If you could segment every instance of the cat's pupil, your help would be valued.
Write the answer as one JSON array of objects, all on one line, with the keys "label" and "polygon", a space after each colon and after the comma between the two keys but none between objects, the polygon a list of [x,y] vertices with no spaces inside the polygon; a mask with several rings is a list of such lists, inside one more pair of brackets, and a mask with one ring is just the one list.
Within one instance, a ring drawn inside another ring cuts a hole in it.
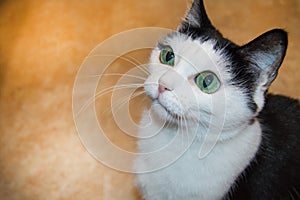
[{"label": "cat's pupil", "polygon": [[206,88],[212,83],[214,78],[213,75],[209,74],[211,75],[206,76],[203,81],[203,87]]},{"label": "cat's pupil", "polygon": [[174,58],[174,53],[170,51],[166,54],[166,61],[168,62]]}]

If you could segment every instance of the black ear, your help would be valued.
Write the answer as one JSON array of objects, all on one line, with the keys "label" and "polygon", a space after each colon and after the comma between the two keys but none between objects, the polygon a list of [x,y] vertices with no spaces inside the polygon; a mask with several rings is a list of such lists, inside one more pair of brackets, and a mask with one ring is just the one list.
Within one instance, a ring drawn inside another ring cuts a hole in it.
[{"label": "black ear", "polygon": [[179,25],[178,31],[186,29],[187,27],[198,28],[213,28],[213,27],[207,15],[204,5],[203,0],[194,0],[194,1],[184,20],[180,26]]},{"label": "black ear", "polygon": [[261,85],[267,89],[276,77],[278,72],[278,70],[282,63],[285,56],[288,42],[287,34],[284,30],[278,29],[274,29],[263,34],[247,44],[239,48],[239,52],[257,69],[253,70],[259,72],[259,80]]}]

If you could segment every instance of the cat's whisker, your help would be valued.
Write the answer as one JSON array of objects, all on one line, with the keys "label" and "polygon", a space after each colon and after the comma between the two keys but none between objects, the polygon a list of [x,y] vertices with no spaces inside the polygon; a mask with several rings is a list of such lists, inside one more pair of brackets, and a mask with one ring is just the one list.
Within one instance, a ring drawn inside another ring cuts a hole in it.
[{"label": "cat's whisker", "polygon": [[300,199],[300,195],[298,190],[293,186],[293,190],[295,194],[296,194],[299,199]]},{"label": "cat's whisker", "polygon": [[[188,123],[187,122],[188,120],[185,116],[184,120],[185,118],[185,123],[187,135],[187,137],[191,137],[191,134],[190,132]],[[196,134],[194,133],[192,133],[192,134]],[[188,139],[188,141],[189,141],[189,140]]]},{"label": "cat's whisker", "polygon": [[140,88],[144,86],[144,84],[142,83],[133,83],[135,84],[130,84],[116,85],[106,88],[105,89],[100,91],[96,93],[95,97],[101,96],[105,94],[107,94],[107,92],[116,91],[116,90],[125,89]]},{"label": "cat's whisker", "polygon": [[[94,55],[91,55],[86,58],[99,57],[113,57],[121,59],[126,61],[132,64],[136,67],[141,69],[141,71],[142,71],[147,75],[150,73],[145,69],[142,67],[140,66],[147,66],[147,64],[143,64],[136,59],[130,56],[122,56],[115,54],[98,54]],[[131,60],[126,57],[129,57],[133,60]]]},{"label": "cat's whisker", "polygon": [[88,106],[89,106],[96,101],[96,100],[104,95],[108,94],[113,91],[121,89],[133,88],[137,88],[142,87],[145,85],[143,84],[127,84],[125,85],[121,85],[113,86],[106,88],[105,89],[100,91],[95,94],[95,96],[90,97],[82,106],[79,110],[75,115],[76,116],[77,116],[82,112],[88,108]]},{"label": "cat's whisker", "polygon": [[178,115],[174,116],[174,120],[177,124],[177,133],[178,137],[182,138],[181,141],[181,145],[183,146],[184,141],[183,137],[184,139],[186,132],[184,129],[185,127],[183,123],[184,118],[185,117],[181,115],[177,116]]},{"label": "cat's whisker", "polygon": [[149,74],[150,76],[150,73],[148,69],[148,65],[141,65],[136,67],[138,68],[148,76]]},{"label": "cat's whisker", "polygon": [[129,101],[143,94],[145,94],[145,91],[142,91],[134,93],[131,97],[130,95],[130,98],[126,98],[120,101],[120,100],[113,105],[112,106],[111,108],[106,111],[104,111],[104,113],[108,113],[111,110],[115,112],[118,112],[121,108],[124,105]]},{"label": "cat's whisker", "polygon": [[114,76],[129,77],[130,77],[142,80],[146,80],[146,77],[138,76],[129,74],[115,73],[105,73],[107,74],[95,75],[89,75],[86,77],[99,77]]},{"label": "cat's whisker", "polygon": [[125,97],[124,100],[120,100],[119,98],[117,102],[114,102],[114,106],[113,104],[112,107],[108,108],[106,111],[102,112],[107,114],[109,111],[113,110],[116,111],[119,109],[115,110],[115,107],[120,107],[126,103],[128,101],[129,101],[134,98],[145,93],[144,91],[139,91],[141,92],[136,93],[138,92],[134,93],[131,97],[130,95],[130,98]]},{"label": "cat's whisker", "polygon": [[178,128],[177,132],[178,130],[177,135],[178,135],[182,137],[183,133],[184,134],[182,130],[183,129],[182,122],[182,117],[180,116],[176,116],[176,117],[175,121],[176,120],[178,124],[177,126]]},{"label": "cat's whisker", "polygon": [[127,55],[125,56],[121,56],[120,58],[122,59],[130,62],[136,66],[142,65],[142,63],[138,60],[132,56]]},{"label": "cat's whisker", "polygon": [[[143,64],[141,63],[136,59],[132,57],[127,55],[126,57],[124,56],[118,57],[121,59],[129,62],[135,66],[137,68],[138,68],[147,75],[149,75],[149,73],[146,69],[146,67],[144,70],[144,66],[147,66],[147,64]],[[132,60],[128,59],[127,57],[131,58]],[[135,61],[132,61],[133,59]],[[135,63],[136,62],[138,63]]]},{"label": "cat's whisker", "polygon": [[119,85],[110,87],[103,90],[97,93],[96,94],[94,99],[93,99],[94,101],[103,96],[104,95],[111,93],[111,92],[123,89],[141,88],[140,87],[144,85],[142,84],[127,84],[125,85]]},{"label": "cat's whisker", "polygon": [[[87,57],[89,58],[94,57],[112,57],[120,59],[128,62],[134,65],[135,66],[141,65],[141,63],[135,59],[134,59],[130,56],[121,56],[117,54],[97,54],[93,55]],[[126,57],[129,57],[133,60],[131,60]]]},{"label": "cat's whisker", "polygon": [[[199,105],[197,108],[191,107],[188,108],[188,112],[201,112],[201,113],[211,116],[215,116],[215,114],[208,110],[205,110],[205,108],[201,108],[201,110],[199,111],[200,107],[199,109]],[[200,116],[196,117],[199,118],[199,117]]]},{"label": "cat's whisker", "polygon": [[[185,116],[182,116],[183,122],[184,123],[182,129],[183,127],[182,133],[183,131],[182,137],[184,138],[188,138],[189,136],[188,127],[187,122]],[[183,144],[181,145],[184,145],[185,140],[183,138],[182,142]]]},{"label": "cat's whisker", "polygon": [[[138,184],[145,199],[195,199],[225,199],[229,198],[236,199],[247,198],[247,192],[255,199],[272,199],[280,196],[286,199],[300,199],[299,175],[295,172],[299,171],[299,165],[297,161],[299,153],[299,139],[296,134],[300,128],[297,120],[299,116],[299,101],[273,95],[267,95],[268,89],[276,77],[280,66],[286,54],[288,40],[286,31],[279,29],[274,29],[261,35],[245,45],[240,46],[223,37],[221,33],[214,27],[206,13],[203,0],[195,0],[182,23],[178,26],[177,33],[173,33],[161,39],[152,54],[149,65],[150,77],[144,84],[156,83],[158,87],[144,87],[148,95],[158,95],[158,99],[163,108],[154,110],[159,115],[158,122],[161,118],[169,122],[160,130],[163,135],[152,143],[142,141],[139,145],[139,150],[156,150],[160,143],[176,139],[170,146],[170,155],[179,154],[186,149],[187,145],[193,144],[196,150],[185,152],[180,161],[172,163],[172,167],[168,167],[158,172],[137,175]],[[161,157],[169,157],[163,154],[151,159],[140,156],[137,160],[137,169],[144,170],[145,166],[153,166],[161,162]],[[157,128],[157,123],[144,129],[141,126],[140,133],[151,131]],[[286,170],[279,174],[277,168],[282,168],[282,163],[277,160],[284,161]],[[192,94],[187,90],[194,86]],[[281,147],[287,145],[291,148],[286,149]],[[177,192],[172,192],[174,188],[179,188]],[[284,173],[289,169],[292,173]]]},{"label": "cat's whisker", "polygon": [[295,199],[292,193],[290,191],[289,193],[290,198],[291,196],[291,200],[295,200]]},{"label": "cat's whisker", "polygon": [[[146,95],[145,96],[140,100],[143,101],[144,101],[148,98],[150,98]],[[145,95],[146,93],[145,91]]]},{"label": "cat's whisker", "polygon": [[188,119],[190,121],[197,124],[201,124],[201,126],[203,122],[201,120],[197,120],[199,119],[199,117],[195,112],[194,114],[194,110],[190,109],[188,109],[188,112],[190,116]]},{"label": "cat's whisker", "polygon": [[[149,75],[149,72],[147,70],[147,64],[143,64],[133,57],[131,56],[126,55],[128,56],[120,56],[119,58],[123,60],[127,61],[134,65],[135,67],[139,69],[147,75]],[[131,58],[133,60],[130,60]],[[130,59],[128,59],[129,57]]]},{"label": "cat's whisker", "polygon": [[[276,158],[276,154],[275,150],[274,150],[270,147],[261,146],[262,151],[266,152],[268,153],[263,154],[263,156],[269,159],[272,159]],[[268,137],[270,136],[264,135],[261,137]]]}]

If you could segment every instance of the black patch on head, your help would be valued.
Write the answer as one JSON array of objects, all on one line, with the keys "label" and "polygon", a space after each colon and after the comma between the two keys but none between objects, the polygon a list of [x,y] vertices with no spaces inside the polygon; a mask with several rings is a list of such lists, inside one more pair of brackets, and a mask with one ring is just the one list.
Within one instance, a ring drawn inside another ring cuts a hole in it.
[{"label": "black patch on head", "polygon": [[257,86],[257,81],[259,78],[259,70],[253,67],[253,63],[245,58],[245,56],[238,51],[240,47],[231,41],[223,37],[219,31],[214,28],[205,28],[185,27],[180,30],[182,34],[189,36],[194,40],[198,40],[203,43],[204,42],[211,40],[215,42],[214,50],[221,50],[229,60],[230,65],[223,67],[227,68],[232,75],[232,79],[228,81],[227,85],[228,84],[232,85],[239,88],[246,95],[248,100],[247,104],[250,110],[254,113],[256,112],[258,107],[253,98],[255,90]]},{"label": "black patch on head", "polygon": [[190,37],[194,40],[200,40],[202,43],[208,41],[208,40],[212,40],[216,41],[215,49],[220,49],[228,45],[230,45],[233,43],[228,40],[222,37],[222,34],[217,30],[213,28],[207,29],[198,28],[192,27],[186,27],[186,29],[183,29],[179,32]]},{"label": "black patch on head", "polygon": [[287,44],[287,33],[284,31],[279,29],[275,29],[263,34],[247,44],[240,47],[229,40],[223,37],[221,33],[213,26],[207,15],[204,5],[203,0],[194,0],[192,6],[188,12],[186,18],[178,28],[178,32],[188,36],[195,40],[200,40],[201,42],[205,42],[211,40],[215,42],[214,50],[218,50],[222,49],[222,52],[226,54],[226,58],[232,63],[227,67],[232,75],[232,79],[228,83],[240,88],[248,97],[248,106],[254,113],[258,108],[253,98],[253,97],[258,86],[265,86],[266,90],[275,78],[285,55]]},{"label": "black patch on head", "polygon": [[247,95],[248,100],[247,104],[250,110],[254,113],[256,112],[258,107],[253,98],[255,91],[257,87],[257,81],[259,77],[259,73],[253,66],[249,61],[245,60],[245,57],[237,52],[238,46],[236,45],[229,45],[225,47],[223,51],[227,53],[227,57],[229,57],[231,62],[230,66],[227,66],[232,76],[232,79],[227,83],[239,88],[243,93]]},{"label": "black patch on head", "polygon": [[193,27],[205,29],[203,28],[213,28],[212,24],[210,21],[210,20],[207,15],[204,5],[203,0],[194,0],[194,1],[184,20],[180,26],[179,31],[180,33],[181,31],[181,29],[185,29],[189,27]]},{"label": "black patch on head", "polygon": [[237,53],[236,49],[229,50],[227,47],[226,51],[230,54],[231,62],[230,70],[233,76],[232,80],[232,84],[241,88],[245,91],[250,94],[254,94],[252,93],[255,92],[257,85],[256,83],[259,77],[259,71],[255,68],[253,68],[252,62],[245,60],[244,56]]},{"label": "black patch on head", "polygon": [[184,20],[180,26],[179,25],[178,32],[179,32],[190,37],[195,40],[199,40],[202,42],[204,42],[208,40],[212,40],[216,41],[215,50],[223,48],[228,45],[233,45],[235,46],[232,42],[222,37],[222,35],[212,24],[208,16],[204,6],[203,0],[194,0],[194,1]]},{"label": "black patch on head", "polygon": [[[222,52],[226,54],[226,58],[228,58],[231,64],[227,67],[232,75],[232,79],[227,83],[232,85],[241,89],[247,96],[248,101],[247,104],[250,110],[254,113],[257,111],[258,107],[253,98],[256,90],[260,83],[261,73],[269,73],[270,80],[267,84],[269,86],[276,76],[279,67],[285,54],[287,41],[284,31],[276,29],[269,32],[263,35],[266,39],[270,40],[272,38],[277,40],[274,45],[282,45],[282,54],[279,54],[278,58],[277,58],[273,72],[268,72],[268,70],[261,69],[257,64],[255,59],[253,60],[249,59],[254,51],[255,53],[255,47],[251,48],[251,51],[247,49],[249,45],[255,46],[251,42],[248,44],[243,46],[239,46],[227,39],[223,37],[221,33],[213,27],[206,28],[186,27],[181,29],[181,33],[185,34],[195,40],[200,40],[202,43],[211,40],[215,42],[214,50],[218,50],[222,49]],[[272,52],[272,43],[273,42],[269,41],[270,45],[270,51],[267,47],[262,47],[266,53]],[[258,52],[262,49],[258,42],[257,44]],[[284,39],[281,43],[280,38]],[[273,36],[269,34],[275,35]],[[258,39],[260,39],[261,35]],[[281,37],[277,36],[280,35]],[[262,41],[259,42],[263,43]]]}]

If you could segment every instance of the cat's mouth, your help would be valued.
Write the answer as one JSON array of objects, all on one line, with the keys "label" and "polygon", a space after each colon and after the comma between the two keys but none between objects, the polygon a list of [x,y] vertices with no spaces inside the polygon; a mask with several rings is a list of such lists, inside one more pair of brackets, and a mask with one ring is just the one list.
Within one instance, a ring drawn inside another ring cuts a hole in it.
[{"label": "cat's mouth", "polygon": [[180,119],[182,116],[172,111],[166,106],[158,99],[154,99],[153,101],[153,105],[159,106],[159,109],[162,109],[167,115],[173,119]]}]

